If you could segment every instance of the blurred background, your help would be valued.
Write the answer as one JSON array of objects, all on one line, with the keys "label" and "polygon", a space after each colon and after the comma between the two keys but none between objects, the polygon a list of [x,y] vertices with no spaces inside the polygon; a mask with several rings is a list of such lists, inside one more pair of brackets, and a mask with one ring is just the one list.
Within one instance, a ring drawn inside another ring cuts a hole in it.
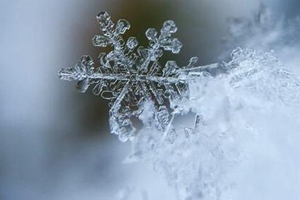
[{"label": "blurred background", "polygon": [[[170,19],[175,21],[179,29],[176,35],[184,45],[180,54],[175,56],[169,55],[164,59],[174,59],[181,65],[186,64],[191,56],[199,56],[199,66],[219,61],[221,56],[228,55],[236,43],[224,39],[228,33],[228,22],[233,18],[250,18],[258,13],[262,3],[272,10],[275,16],[293,18],[300,13],[300,0],[191,0],[187,1],[173,0],[56,0],[49,1],[36,0],[1,0],[0,15],[1,28],[0,37],[0,147],[0,200],[54,199],[59,200],[75,199],[95,200],[117,199],[117,193],[135,186],[152,190],[165,188],[160,196],[167,195],[167,185],[163,179],[146,167],[138,164],[121,164],[130,151],[130,143],[121,143],[116,136],[109,134],[107,102],[89,93],[83,94],[77,92],[74,83],[58,80],[57,71],[63,67],[73,67],[82,55],[89,54],[95,59],[102,50],[93,46],[91,40],[94,35],[99,34],[99,29],[95,17],[99,10],[107,10],[115,21],[125,17],[132,25],[126,36],[136,36],[142,44],[146,44],[144,33],[148,27],[160,28],[164,21]],[[142,192],[141,197],[147,195]]]}]

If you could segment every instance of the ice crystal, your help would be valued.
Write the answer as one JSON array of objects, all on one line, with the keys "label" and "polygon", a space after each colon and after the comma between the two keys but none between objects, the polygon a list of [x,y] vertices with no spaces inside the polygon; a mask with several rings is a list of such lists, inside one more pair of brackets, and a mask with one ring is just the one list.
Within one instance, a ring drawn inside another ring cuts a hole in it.
[{"label": "ice crystal", "polygon": [[159,59],[163,55],[164,51],[169,51],[175,54],[178,54],[183,44],[176,38],[172,38],[172,34],[176,32],[177,28],[174,22],[170,20],[164,22],[160,32],[153,28],[149,28],[146,32],[146,36],[150,42],[148,47],[138,46],[138,40],[134,37],[129,37],[126,42],[121,36],[130,28],[129,22],[121,18],[115,25],[106,11],[101,11],[97,16],[102,34],[94,36],[93,41],[94,46],[103,47],[111,46],[112,50],[109,53],[101,52],[98,58],[100,65],[95,68],[93,59],[89,56],[82,56],[74,68],[64,68],[59,71],[59,78],[71,81],[78,81],[77,87],[80,92],[85,92],[91,84],[93,87],[93,93],[102,97],[110,101],[109,119],[111,132],[118,135],[121,141],[125,141],[134,137],[136,130],[132,122],[133,117],[139,118],[146,126],[153,125],[153,122],[148,120],[143,113],[146,104],[151,104],[153,110],[154,126],[166,135],[173,130],[171,124],[173,116],[179,112],[173,104],[168,104],[167,102],[184,98],[188,95],[188,83],[196,77],[205,75],[205,68],[196,67],[197,57],[192,57],[187,66],[179,67],[175,61],[167,61],[164,67],[160,64]]}]

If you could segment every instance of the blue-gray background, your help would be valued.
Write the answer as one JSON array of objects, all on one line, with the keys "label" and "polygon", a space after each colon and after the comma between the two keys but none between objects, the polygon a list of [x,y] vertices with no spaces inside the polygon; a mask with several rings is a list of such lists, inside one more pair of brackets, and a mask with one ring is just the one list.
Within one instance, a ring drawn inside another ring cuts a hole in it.
[{"label": "blue-gray background", "polygon": [[[258,9],[262,2],[272,9],[276,15],[283,15],[293,18],[300,9],[300,0],[268,0],[264,1],[252,0],[192,0],[188,1],[146,0],[131,0],[127,1],[115,0],[54,0],[50,1],[34,0],[1,0],[0,15],[1,28],[0,37],[0,180],[0,199],[6,200],[25,199],[53,199],[58,200],[73,199],[114,199],[113,195],[121,188],[129,184],[144,184],[151,179],[151,171],[144,173],[145,168],[137,165],[126,165],[120,163],[130,150],[130,143],[120,143],[116,136],[110,135],[107,120],[108,113],[107,102],[88,93],[84,94],[78,93],[74,87],[74,83],[60,81],[57,76],[57,71],[62,67],[73,67],[82,54],[88,54],[96,58],[101,49],[92,46],[91,39],[94,35],[99,33],[95,16],[99,10],[107,10],[112,16],[113,20],[124,18],[131,22],[132,28],[128,35],[135,35],[138,39],[143,40],[146,28],[151,27],[159,28],[164,20],[173,19],[177,24],[179,29],[177,36],[184,45],[180,55],[175,58],[179,64],[183,65],[188,62],[189,57],[197,55],[200,59],[199,64],[207,64],[218,61],[219,56],[225,52],[224,36],[226,35],[228,18],[233,17],[248,17],[253,15]],[[156,177],[155,182],[160,178]]]}]

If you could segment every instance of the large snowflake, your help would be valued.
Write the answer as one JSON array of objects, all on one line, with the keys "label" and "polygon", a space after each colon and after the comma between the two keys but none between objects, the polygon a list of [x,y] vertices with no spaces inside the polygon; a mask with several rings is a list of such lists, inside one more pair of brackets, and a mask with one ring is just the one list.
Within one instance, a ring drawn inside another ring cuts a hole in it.
[{"label": "large snowflake", "polygon": [[[188,88],[189,82],[195,78],[206,74],[207,69],[217,67],[217,65],[213,65],[208,67],[196,67],[197,57],[192,57],[188,65],[180,68],[175,61],[167,61],[164,67],[159,62],[159,58],[162,57],[164,51],[170,51],[175,54],[178,54],[183,44],[176,38],[170,36],[178,30],[175,24],[172,20],[164,22],[160,32],[153,28],[149,28],[146,32],[146,36],[150,42],[148,47],[138,46],[138,40],[134,37],[129,37],[125,43],[122,36],[130,27],[129,22],[121,18],[115,25],[107,12],[103,11],[96,16],[103,34],[94,36],[93,41],[94,46],[103,47],[111,46],[112,50],[108,53],[101,52],[98,58],[100,63],[98,67],[94,67],[94,62],[91,57],[86,55],[81,57],[80,61],[76,64],[74,68],[64,68],[59,71],[59,78],[71,81],[76,80],[78,90],[82,92],[86,91],[90,85],[93,85],[93,93],[105,99],[110,100],[110,124],[111,132],[118,135],[121,141],[125,141],[135,136],[136,129],[133,125],[132,118],[138,118],[147,126],[155,126],[157,129],[166,134],[173,131],[171,123],[175,115],[179,112],[177,107],[169,103],[170,101],[179,100],[188,96]],[[152,110],[151,115],[143,113],[146,107]]]}]

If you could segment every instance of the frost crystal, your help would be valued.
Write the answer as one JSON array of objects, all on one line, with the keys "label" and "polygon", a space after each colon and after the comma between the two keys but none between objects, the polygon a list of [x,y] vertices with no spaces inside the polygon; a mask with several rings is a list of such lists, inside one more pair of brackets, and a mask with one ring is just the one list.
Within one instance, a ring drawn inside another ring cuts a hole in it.
[{"label": "frost crystal", "polygon": [[132,120],[133,117],[139,118],[146,126],[153,125],[148,122],[143,113],[146,104],[150,103],[155,121],[154,125],[157,129],[166,134],[173,131],[170,124],[174,115],[178,112],[174,105],[166,106],[170,100],[179,100],[186,97],[188,93],[188,83],[195,78],[206,74],[204,68],[196,67],[197,57],[192,57],[188,65],[181,68],[177,65],[175,61],[167,61],[164,67],[159,63],[159,58],[162,57],[164,51],[169,51],[175,54],[178,54],[183,44],[176,38],[172,38],[172,34],[176,32],[177,28],[174,22],[170,20],[164,22],[160,32],[153,28],[149,28],[146,32],[146,36],[150,42],[148,47],[138,46],[138,40],[134,37],[129,37],[126,42],[121,35],[125,33],[130,27],[129,22],[123,19],[118,20],[116,24],[113,23],[110,16],[107,12],[103,11],[96,16],[103,34],[94,36],[93,41],[94,46],[103,47],[111,46],[112,50],[108,53],[101,52],[98,58],[100,63],[98,67],[94,67],[94,62],[90,56],[83,56],[74,68],[64,68],[59,71],[59,78],[71,81],[78,81],[77,88],[80,92],[85,92],[91,84],[93,87],[93,93],[105,99],[110,100],[110,124],[111,132],[118,135],[121,141],[125,141],[134,137],[136,129],[133,125]]}]

